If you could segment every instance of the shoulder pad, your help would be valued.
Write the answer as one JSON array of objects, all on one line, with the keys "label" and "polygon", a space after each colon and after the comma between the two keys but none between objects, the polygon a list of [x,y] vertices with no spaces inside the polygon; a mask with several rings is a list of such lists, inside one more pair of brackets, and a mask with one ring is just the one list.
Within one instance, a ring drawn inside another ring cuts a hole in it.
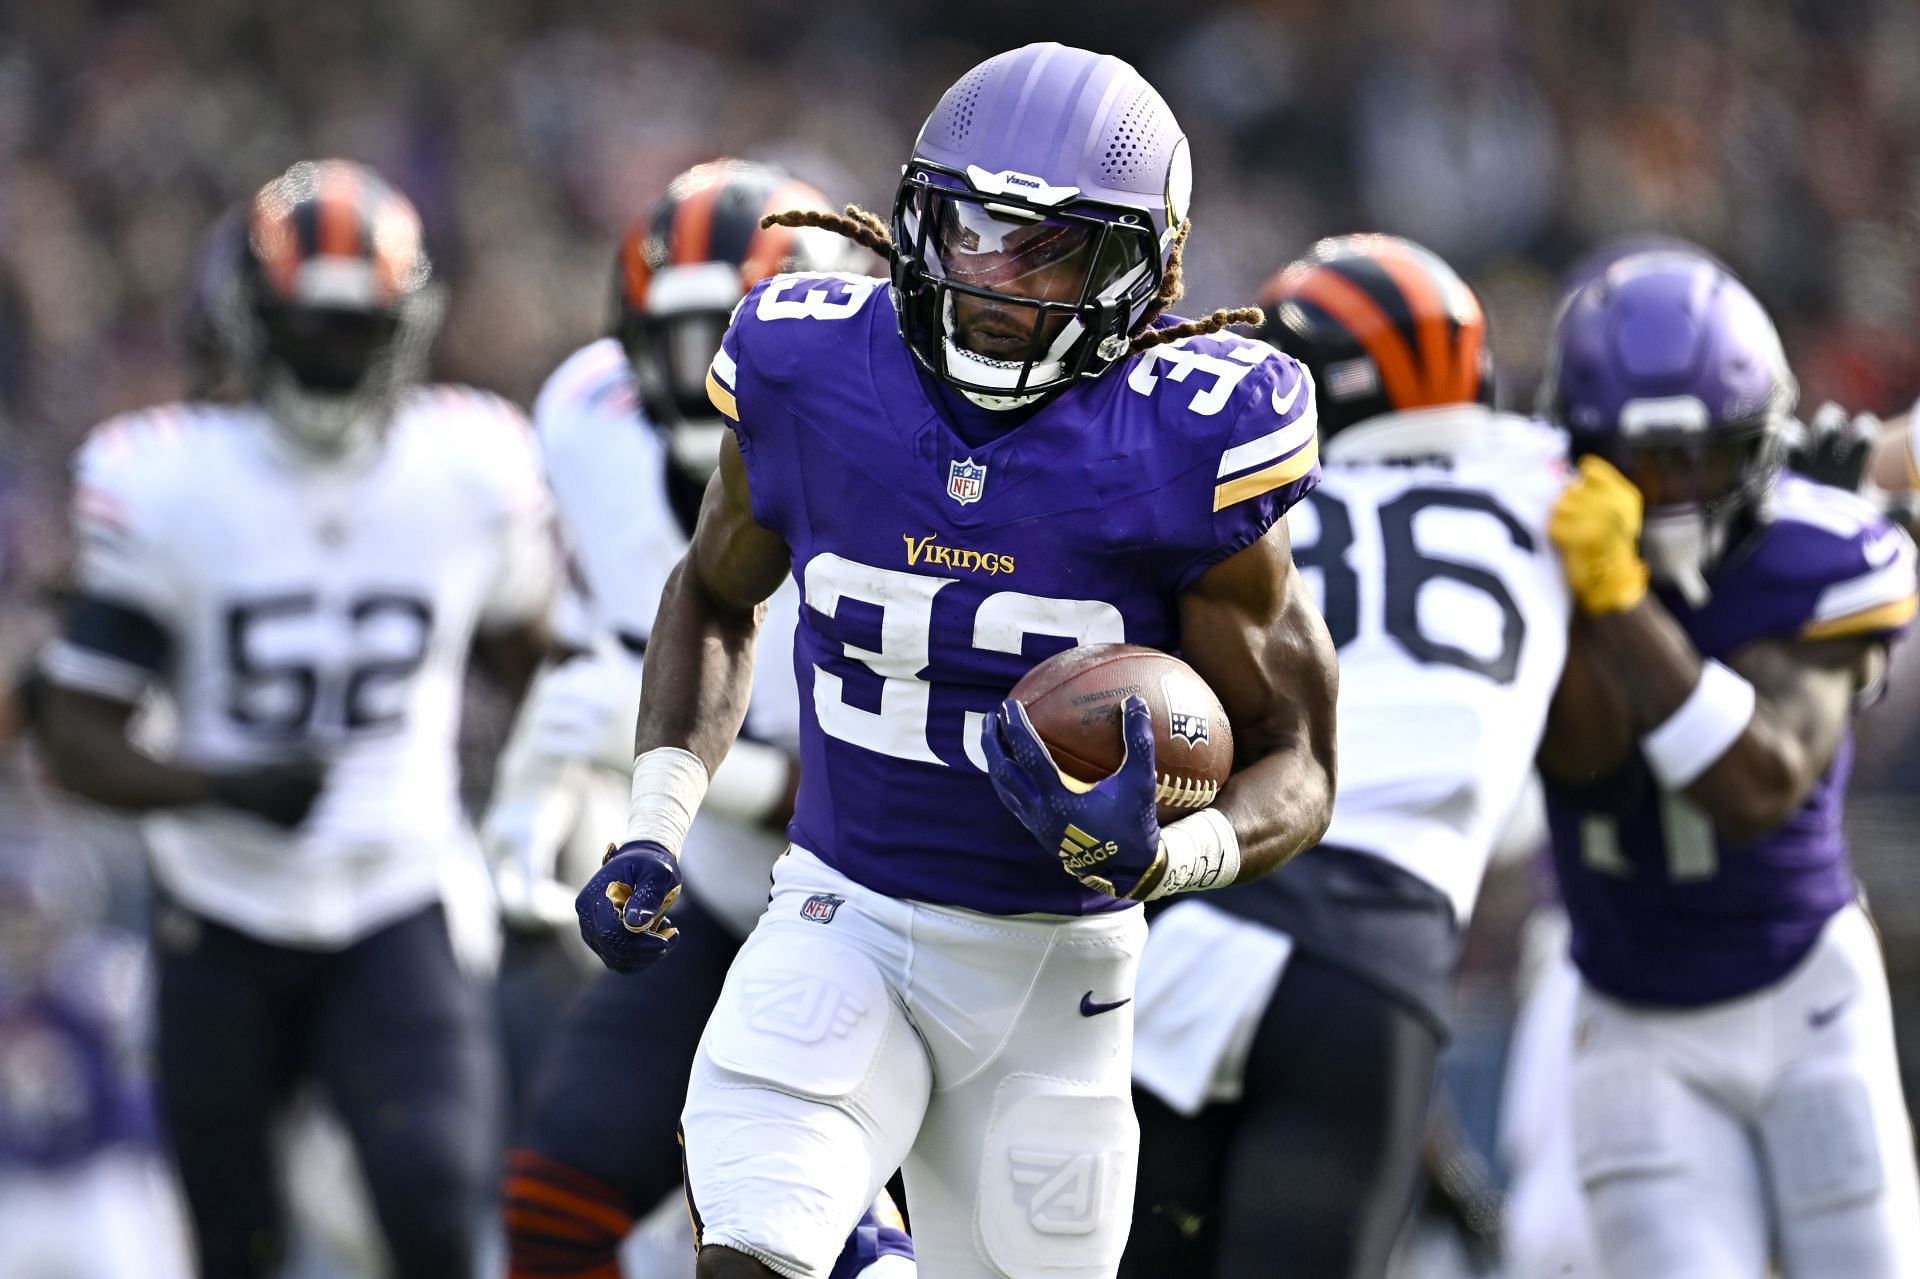
[{"label": "shoulder pad", "polygon": [[1755,553],[1768,557],[1767,576],[1780,585],[1801,590],[1809,601],[1800,638],[1820,639],[1887,634],[1902,630],[1914,616],[1916,605],[1916,549],[1907,534],[1857,495],[1785,474],[1775,488],[1767,539]]},{"label": "shoulder pad", "polygon": [[[842,272],[776,274],[756,284],[736,308],[709,386],[737,395],[736,377],[743,367],[764,383],[782,383],[816,367],[825,351],[846,359],[846,332],[831,322],[856,318],[887,297],[887,282],[881,278]],[[770,325],[777,331],[761,336],[760,330]]]},{"label": "shoulder pad", "polygon": [[126,500],[137,494],[157,497],[181,476],[199,476],[196,460],[214,437],[241,426],[242,410],[229,406],[206,404],[168,404],[119,415],[95,427],[75,456],[73,466],[76,484],[81,491],[111,492]]},{"label": "shoulder pad", "polygon": [[1213,467],[1215,511],[1292,483],[1312,471],[1318,460],[1316,393],[1309,375],[1297,361],[1263,342],[1222,333],[1187,338],[1143,351],[1127,374],[1130,389],[1149,395],[1156,404],[1161,427],[1185,433]]},{"label": "shoulder pad", "polygon": [[494,393],[459,384],[434,384],[421,387],[401,411],[404,425],[416,431],[422,444],[444,460],[448,470],[474,476],[489,502],[511,515],[546,508],[545,487],[541,477],[538,445],[525,415],[510,401]]},{"label": "shoulder pad", "polygon": [[550,442],[555,432],[586,418],[598,419],[605,415],[625,416],[637,407],[637,393],[631,367],[619,342],[611,337],[597,340],[575,351],[550,375],[533,401],[533,426],[544,444]]}]

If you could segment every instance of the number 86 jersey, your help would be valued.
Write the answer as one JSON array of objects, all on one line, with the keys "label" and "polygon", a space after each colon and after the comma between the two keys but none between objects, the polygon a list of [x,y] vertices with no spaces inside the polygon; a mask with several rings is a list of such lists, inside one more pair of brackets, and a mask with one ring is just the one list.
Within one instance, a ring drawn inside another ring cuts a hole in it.
[{"label": "number 86 jersey", "polygon": [[1342,668],[1337,725],[1341,767],[1332,823],[1322,843],[1382,858],[1444,893],[1461,927],[1469,918],[1492,847],[1526,782],[1565,658],[1570,601],[1561,564],[1544,529],[1567,479],[1564,436],[1543,425],[1470,404],[1386,415],[1348,427],[1326,442],[1324,483],[1289,516],[1296,565],[1316,592]]},{"label": "number 86 jersey", "polygon": [[978,746],[983,725],[1020,676],[1044,658],[1075,644],[1124,641],[1169,650],[1179,647],[1178,597],[1209,567],[1260,538],[1319,478],[1312,388],[1304,369],[1269,346],[1226,333],[1155,347],[1059,394],[1005,434],[970,445],[939,412],[905,346],[884,281],[853,275],[787,275],[756,285],[737,310],[707,383],[713,403],[732,421],[748,474],[755,521],[786,540],[804,599],[794,656],[802,706],[802,771],[791,838],[844,874],[883,894],[993,913],[1079,914],[1124,906],[1068,877],[999,801]]},{"label": "number 86 jersey", "polygon": [[171,758],[218,772],[308,758],[325,768],[325,785],[307,821],[291,834],[217,806],[155,813],[145,823],[157,878],[186,907],[270,941],[341,945],[435,898],[444,860],[472,840],[460,805],[455,745],[465,661],[476,628],[524,624],[547,608],[557,572],[537,454],[523,416],[501,399],[459,387],[419,388],[401,404],[378,451],[362,460],[323,464],[294,452],[254,406],[174,405],[133,414],[101,425],[75,460],[76,588],[87,604],[42,661],[49,680],[112,700],[136,704],[150,688],[165,695],[178,728]]}]

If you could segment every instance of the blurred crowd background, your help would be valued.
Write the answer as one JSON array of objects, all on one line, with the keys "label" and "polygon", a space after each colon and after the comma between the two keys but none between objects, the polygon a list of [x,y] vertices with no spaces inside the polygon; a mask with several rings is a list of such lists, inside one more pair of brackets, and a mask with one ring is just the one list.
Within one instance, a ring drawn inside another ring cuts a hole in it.
[{"label": "blurred crowd background", "polygon": [[[0,0],[0,670],[21,663],[48,623],[43,594],[64,572],[64,459],[101,417],[180,393],[179,321],[197,240],[219,212],[299,157],[338,155],[371,163],[418,203],[452,301],[435,372],[527,400],[554,363],[605,324],[615,237],[686,165],[724,152],[781,161],[837,198],[884,210],[915,131],[942,88],[981,56],[1036,38],[1059,38],[1127,56],[1163,90],[1193,141],[1197,184],[1188,267],[1190,309],[1245,303],[1280,264],[1321,235],[1368,229],[1411,235],[1455,262],[1487,298],[1507,406],[1529,404],[1561,271],[1595,245],[1624,233],[1677,233],[1720,253],[1774,311],[1803,387],[1803,411],[1826,398],[1880,413],[1902,412],[1920,388],[1920,7],[1906,0],[1308,0],[1182,5],[1159,0],[975,0],[962,7],[876,0],[406,0],[163,0]],[[1913,647],[1869,723],[1854,813],[1860,864],[1887,936],[1910,1078],[1920,1082],[1920,868],[1914,867],[1920,666]],[[1525,873],[1490,892],[1470,965],[1456,1078],[1470,1122],[1490,1105],[1518,914],[1532,895]],[[16,761],[0,803],[0,829],[34,806],[28,763]]]}]

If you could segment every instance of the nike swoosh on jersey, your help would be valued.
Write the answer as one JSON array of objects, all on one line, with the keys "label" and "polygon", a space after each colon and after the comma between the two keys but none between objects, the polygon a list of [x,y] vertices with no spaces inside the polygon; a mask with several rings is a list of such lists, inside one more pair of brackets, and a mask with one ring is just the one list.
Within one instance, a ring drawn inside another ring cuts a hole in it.
[{"label": "nike swoosh on jersey", "polygon": [[1284,398],[1280,395],[1280,388],[1276,384],[1271,393],[1271,400],[1274,413],[1283,416],[1290,412],[1308,381],[1308,376],[1302,373],[1296,377],[1290,390]]},{"label": "nike swoosh on jersey", "polygon": [[1886,529],[1865,543],[1863,547],[1863,556],[1869,564],[1878,567],[1891,562],[1897,554],[1900,546],[1901,534],[1897,529]]},{"label": "nike swoosh on jersey", "polygon": [[1080,1014],[1086,1017],[1096,1016],[1119,1008],[1131,1002],[1131,997],[1111,1002],[1096,1002],[1093,998],[1093,991],[1088,990],[1080,1002]]}]

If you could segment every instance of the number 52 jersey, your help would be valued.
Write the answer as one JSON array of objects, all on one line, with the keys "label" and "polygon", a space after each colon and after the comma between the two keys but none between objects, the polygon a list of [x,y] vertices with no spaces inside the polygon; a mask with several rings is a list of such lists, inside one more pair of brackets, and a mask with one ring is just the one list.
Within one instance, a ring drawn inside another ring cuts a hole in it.
[{"label": "number 52 jersey", "polygon": [[212,806],[152,814],[145,824],[157,879],[188,908],[270,941],[339,946],[437,897],[444,859],[471,840],[459,799],[455,746],[466,657],[476,628],[528,622],[548,606],[557,571],[536,452],[523,416],[501,399],[457,387],[420,388],[400,406],[380,452],[361,464],[321,465],[293,453],[256,408],[181,404],[130,415],[100,426],[76,458],[75,517],[80,544],[77,591],[95,604],[42,661],[50,680],[112,699],[136,703],[151,686],[170,700],[178,732],[169,756],[191,766],[227,771],[310,757],[325,766],[325,786],[304,826],[288,834],[249,816]]},{"label": "number 52 jersey", "polygon": [[802,771],[791,838],[849,877],[888,895],[987,912],[1075,915],[1125,905],[1084,888],[1005,809],[987,777],[979,743],[983,725],[1021,675],[1047,656],[1076,644],[1124,641],[1172,651],[1180,645],[1178,599],[1209,567],[1259,539],[1319,478],[1311,381],[1299,364],[1265,344],[1222,333],[1153,347],[1061,393],[1005,434],[970,445],[936,408],[902,339],[884,280],[848,275],[784,275],[761,282],[742,301],[711,369],[708,394],[733,424],[746,467],[756,522],[785,539],[804,598],[794,655],[802,708]]}]

